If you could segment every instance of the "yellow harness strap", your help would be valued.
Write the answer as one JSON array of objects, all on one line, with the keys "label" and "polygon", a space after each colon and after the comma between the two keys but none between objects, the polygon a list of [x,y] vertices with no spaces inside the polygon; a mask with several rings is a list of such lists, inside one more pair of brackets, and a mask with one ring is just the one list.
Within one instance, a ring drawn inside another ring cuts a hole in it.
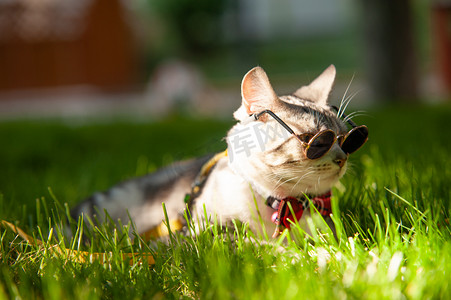
[{"label": "yellow harness strap", "polygon": [[207,163],[202,166],[200,173],[201,176],[205,176],[208,175],[211,170],[213,166],[215,166],[220,159],[228,156],[228,151],[227,149],[222,152],[218,153],[210,159]]},{"label": "yellow harness strap", "polygon": [[214,156],[206,163],[203,165],[200,171],[193,184],[191,192],[189,195],[189,199],[185,199],[186,204],[190,204],[192,200],[191,198],[194,197],[198,196],[198,195],[210,172],[220,159],[228,156],[228,150],[226,149],[225,151],[218,153]]},{"label": "yellow harness strap", "polygon": [[[167,225],[163,222],[157,226],[139,235],[145,240],[148,240],[166,236],[169,235],[169,231]],[[178,231],[182,229],[184,225],[183,222],[179,219],[172,219],[174,220],[169,220],[169,226],[171,230],[171,232]]]},{"label": "yellow harness strap", "polygon": [[[9,229],[16,234],[29,243],[39,246],[41,249],[49,251],[54,255],[60,256],[62,255],[66,255],[66,258],[74,261],[79,263],[83,263],[97,261],[101,263],[105,263],[110,261],[112,257],[112,253],[92,253],[85,251],[81,251],[70,249],[65,249],[57,245],[45,247],[44,243],[40,239],[35,239],[27,234],[20,228],[6,221],[1,220],[1,225],[7,229]],[[122,259],[128,259],[131,266],[137,261],[141,263],[145,261],[150,265],[154,265],[155,263],[154,257],[149,253],[122,253]]]},{"label": "yellow harness strap", "polygon": [[[195,180],[192,187],[191,195],[197,195],[200,191],[202,185],[206,179],[212,169],[217,163],[221,158],[228,156],[227,148],[225,151],[218,153],[211,158],[208,162],[203,165],[198,175]],[[148,240],[163,237],[169,235],[169,231],[167,225],[163,222],[140,235],[143,239]],[[181,230],[184,226],[184,222],[180,218],[176,219],[169,220],[169,226],[172,232]]]}]

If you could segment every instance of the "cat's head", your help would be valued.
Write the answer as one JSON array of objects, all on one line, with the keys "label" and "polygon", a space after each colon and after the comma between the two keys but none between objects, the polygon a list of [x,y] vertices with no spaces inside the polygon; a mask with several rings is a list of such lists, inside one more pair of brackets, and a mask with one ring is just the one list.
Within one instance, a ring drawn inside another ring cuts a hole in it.
[{"label": "cat's head", "polygon": [[306,157],[303,144],[278,123],[274,118],[267,114],[263,114],[258,120],[252,119],[248,116],[270,109],[298,135],[306,133],[315,134],[322,130],[331,129],[337,135],[346,134],[348,128],[327,103],[335,78],[336,70],[332,64],[323,73],[307,86],[301,87],[291,95],[277,96],[272,87],[266,74],[262,68],[257,67],[248,72],[243,79],[241,88],[242,98],[242,105],[233,115],[239,122],[229,131],[227,139],[230,165],[234,171],[242,176],[264,197],[272,196],[282,198],[290,196],[295,197],[304,193],[315,195],[327,192],[345,174],[348,155],[343,152],[338,143],[334,143],[330,150],[323,156],[317,159],[310,159]]}]

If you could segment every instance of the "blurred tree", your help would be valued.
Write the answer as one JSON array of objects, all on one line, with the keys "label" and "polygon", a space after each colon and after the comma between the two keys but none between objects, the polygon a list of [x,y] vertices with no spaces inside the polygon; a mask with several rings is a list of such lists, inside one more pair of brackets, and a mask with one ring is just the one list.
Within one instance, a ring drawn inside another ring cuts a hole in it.
[{"label": "blurred tree", "polygon": [[434,1],[432,5],[432,15],[434,39],[434,54],[436,61],[435,63],[445,92],[447,92],[451,97],[451,1]]},{"label": "blurred tree", "polygon": [[228,0],[198,0],[194,1],[190,0],[147,0],[153,9],[153,13],[156,13],[162,20],[169,31],[178,41],[183,50],[191,54],[201,54],[216,48],[222,41],[222,15]]},{"label": "blurred tree", "polygon": [[379,100],[387,100],[391,101],[404,100],[412,100],[417,98],[418,94],[417,61],[417,53],[414,38],[414,34],[412,0],[398,0],[394,1],[386,0],[379,1],[367,0],[361,0],[363,12],[366,47],[368,78],[375,97]]}]

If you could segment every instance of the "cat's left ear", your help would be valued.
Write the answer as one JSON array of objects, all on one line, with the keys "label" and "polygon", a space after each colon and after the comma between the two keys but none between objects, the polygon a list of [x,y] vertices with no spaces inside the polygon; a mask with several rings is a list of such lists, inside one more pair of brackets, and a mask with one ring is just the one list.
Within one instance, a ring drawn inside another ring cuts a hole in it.
[{"label": "cat's left ear", "polygon": [[326,70],[313,81],[310,85],[299,88],[294,94],[297,97],[315,102],[319,105],[324,106],[327,104],[327,101],[335,80],[336,73],[336,69],[334,65],[330,65]]},{"label": "cat's left ear", "polygon": [[241,84],[242,104],[240,108],[234,113],[236,119],[240,120],[252,114],[261,112],[266,109],[272,109],[278,100],[277,96],[273,89],[265,72],[261,67],[255,67],[246,74],[243,79]]}]

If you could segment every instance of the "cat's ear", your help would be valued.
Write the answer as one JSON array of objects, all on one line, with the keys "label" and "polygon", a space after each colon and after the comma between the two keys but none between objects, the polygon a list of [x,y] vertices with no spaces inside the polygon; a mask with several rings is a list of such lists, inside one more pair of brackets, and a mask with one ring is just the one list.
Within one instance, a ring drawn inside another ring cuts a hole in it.
[{"label": "cat's ear", "polygon": [[327,104],[327,101],[335,80],[336,73],[336,69],[334,65],[330,65],[326,70],[313,81],[310,85],[302,87],[295,92],[294,95],[302,99],[309,100],[315,102],[319,105],[323,106]]},{"label": "cat's ear", "polygon": [[252,114],[260,112],[266,109],[271,109],[278,99],[276,94],[273,89],[265,72],[261,67],[255,67],[244,76],[241,86],[242,104],[240,108],[234,114],[235,118],[239,120]]}]

